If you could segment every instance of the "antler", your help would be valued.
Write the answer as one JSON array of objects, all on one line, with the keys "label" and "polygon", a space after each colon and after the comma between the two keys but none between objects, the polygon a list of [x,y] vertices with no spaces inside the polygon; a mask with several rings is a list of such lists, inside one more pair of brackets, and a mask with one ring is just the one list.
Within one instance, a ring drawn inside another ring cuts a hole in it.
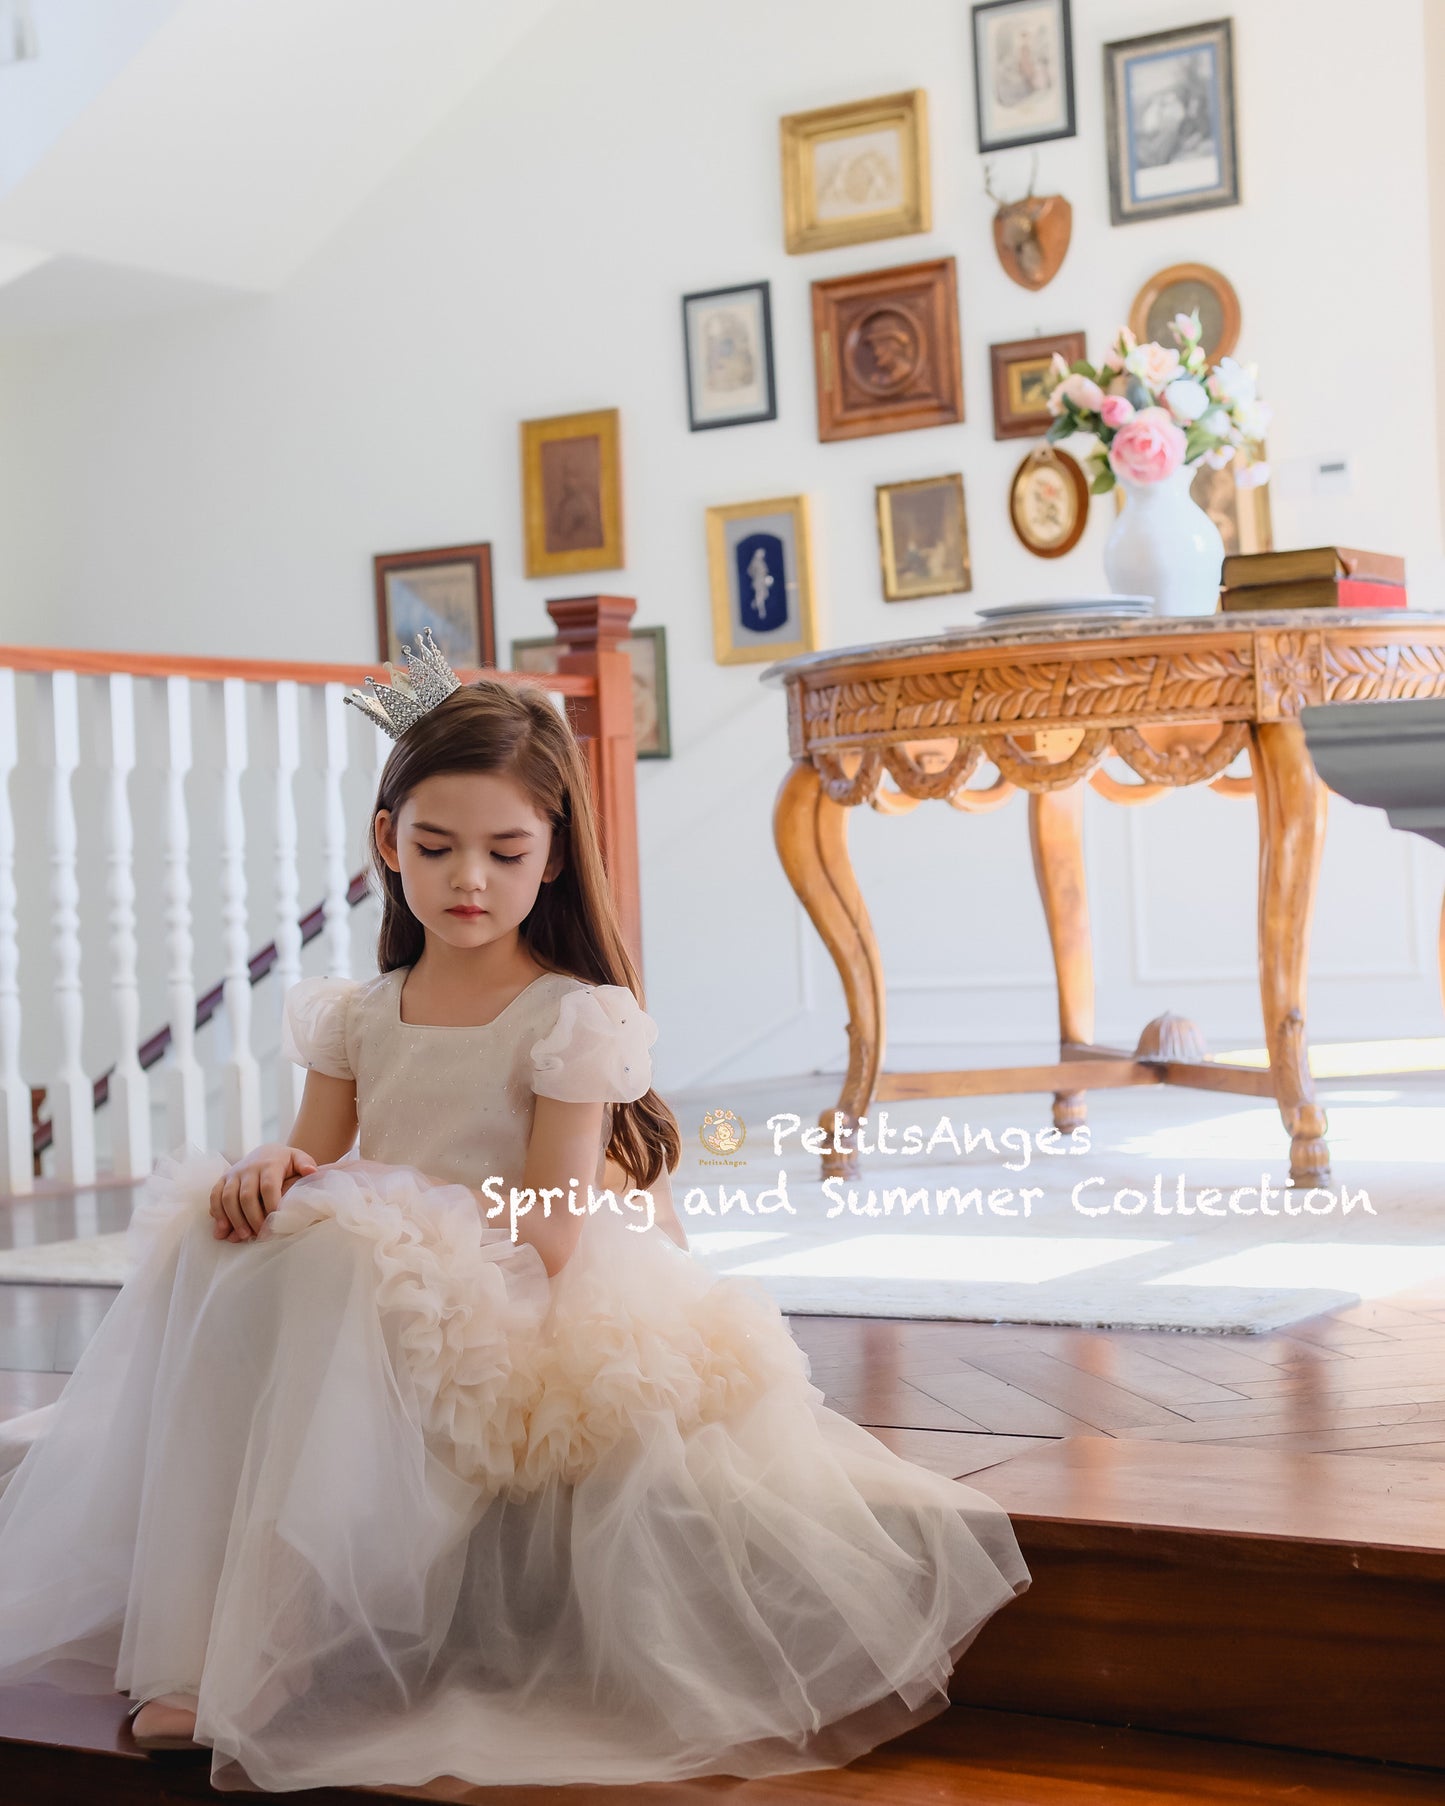
[{"label": "antler", "polygon": [[984,167],[985,188],[986,196],[992,200],[1001,210],[1006,204],[1002,198],[995,193],[992,186],[992,164],[985,160]]},{"label": "antler", "polygon": [[1030,180],[1025,200],[1032,200],[1038,171],[1038,154],[1035,150],[1032,157]]}]

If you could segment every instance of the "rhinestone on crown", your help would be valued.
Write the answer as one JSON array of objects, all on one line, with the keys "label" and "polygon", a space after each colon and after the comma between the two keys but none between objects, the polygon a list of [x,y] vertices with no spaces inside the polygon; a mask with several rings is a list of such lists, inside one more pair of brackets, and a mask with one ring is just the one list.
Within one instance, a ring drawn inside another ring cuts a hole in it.
[{"label": "rhinestone on crown", "polygon": [[424,714],[462,686],[435,642],[430,628],[425,626],[417,636],[418,651],[414,653],[410,645],[402,645],[409,671],[401,674],[388,659],[384,664],[390,682],[379,686],[371,676],[365,677],[366,690],[351,689],[343,700],[362,710],[372,722],[395,741]]}]

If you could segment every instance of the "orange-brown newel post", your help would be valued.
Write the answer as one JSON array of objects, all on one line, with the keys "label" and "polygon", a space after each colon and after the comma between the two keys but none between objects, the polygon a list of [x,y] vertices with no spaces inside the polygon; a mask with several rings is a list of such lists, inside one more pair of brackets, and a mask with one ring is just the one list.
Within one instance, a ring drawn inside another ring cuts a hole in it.
[{"label": "orange-brown newel post", "polygon": [[591,767],[605,859],[625,941],[639,975],[643,977],[636,791],[636,762],[631,662],[620,643],[629,634],[636,605],[632,598],[599,595],[552,600],[545,603],[562,647],[558,670],[564,674],[593,676],[596,681],[596,696],[570,697],[567,704],[572,725],[585,746]]}]

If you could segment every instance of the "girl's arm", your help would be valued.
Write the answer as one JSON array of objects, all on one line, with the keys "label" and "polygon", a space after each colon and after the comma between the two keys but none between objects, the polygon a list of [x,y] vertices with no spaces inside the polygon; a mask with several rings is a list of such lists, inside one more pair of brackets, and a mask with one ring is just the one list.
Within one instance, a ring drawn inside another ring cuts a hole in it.
[{"label": "girl's arm", "polygon": [[232,1241],[248,1240],[261,1231],[266,1218],[293,1184],[319,1166],[339,1160],[353,1144],[358,1128],[355,1082],[308,1069],[302,1101],[288,1144],[262,1144],[234,1163],[212,1189],[209,1203],[216,1237]]},{"label": "girl's arm", "polygon": [[603,1103],[574,1103],[536,1095],[532,1126],[520,1189],[531,1189],[539,1196],[545,1187],[561,1195],[552,1197],[550,1216],[543,1216],[540,1202],[517,1222],[517,1238],[537,1248],[550,1277],[556,1277],[573,1251],[586,1216],[567,1211],[568,1190],[575,1176],[579,1201],[585,1207],[587,1183],[595,1181],[598,1146],[602,1130]]}]

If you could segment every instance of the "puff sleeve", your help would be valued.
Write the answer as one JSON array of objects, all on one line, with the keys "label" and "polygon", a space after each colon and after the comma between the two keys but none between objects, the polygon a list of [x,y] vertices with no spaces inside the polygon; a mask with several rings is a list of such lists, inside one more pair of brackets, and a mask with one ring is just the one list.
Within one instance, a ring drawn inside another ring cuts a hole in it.
[{"label": "puff sleeve", "polygon": [[531,1047],[532,1088],[535,1094],[569,1102],[601,1102],[610,1104],[637,1101],[652,1083],[651,1044],[657,1039],[657,1026],[624,985],[582,986],[563,994],[555,1025]]},{"label": "puff sleeve", "polygon": [[352,998],[361,988],[361,981],[338,977],[305,978],[292,986],[285,995],[282,1014],[281,1055],[296,1064],[337,1078],[354,1079],[347,1051],[348,1008]]}]

